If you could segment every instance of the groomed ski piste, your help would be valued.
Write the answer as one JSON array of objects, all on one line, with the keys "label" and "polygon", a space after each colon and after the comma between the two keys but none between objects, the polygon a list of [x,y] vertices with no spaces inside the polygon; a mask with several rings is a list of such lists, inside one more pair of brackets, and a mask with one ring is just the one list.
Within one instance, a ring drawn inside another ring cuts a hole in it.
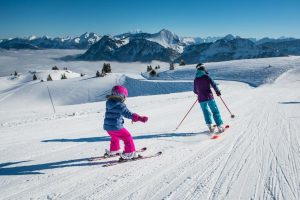
[{"label": "groomed ski piste", "polygon": [[[101,70],[103,62],[64,62],[52,58],[74,53],[79,51],[43,50],[41,51],[1,51],[0,56],[1,66],[0,93],[0,199],[126,199],[130,200],[151,199],[155,200],[168,199],[216,199],[300,199],[300,57],[295,56],[278,58],[240,60],[205,64],[207,68],[220,87],[223,99],[236,117],[232,119],[225,106],[215,94],[215,97],[225,123],[231,126],[218,140],[211,140],[198,103],[195,106],[177,131],[174,130],[197,98],[192,91],[196,65],[176,66],[174,71],[169,71],[167,63],[153,63],[151,67],[160,64],[159,77],[150,77],[145,72],[147,63],[111,63],[113,73],[96,79],[95,70]],[[147,123],[133,123],[129,120],[125,120],[125,127],[132,133],[137,148],[148,147],[142,155],[150,155],[162,150],[162,155],[154,158],[125,163],[109,167],[101,167],[115,158],[90,162],[89,158],[103,155],[105,148],[109,148],[109,137],[102,128],[105,109],[105,98],[114,84],[121,84],[128,88],[129,96],[125,102],[130,111],[150,117]],[[59,76],[53,81],[39,81],[51,73],[66,73],[62,70],[54,72],[50,68],[55,65],[69,68],[68,79],[60,81]],[[18,77],[3,75],[9,71],[13,72],[16,67],[21,73]],[[33,70],[38,76],[38,80],[32,81]],[[80,78],[80,73],[87,74]],[[48,90],[53,101],[52,105]],[[36,59],[30,59],[34,54]]]}]

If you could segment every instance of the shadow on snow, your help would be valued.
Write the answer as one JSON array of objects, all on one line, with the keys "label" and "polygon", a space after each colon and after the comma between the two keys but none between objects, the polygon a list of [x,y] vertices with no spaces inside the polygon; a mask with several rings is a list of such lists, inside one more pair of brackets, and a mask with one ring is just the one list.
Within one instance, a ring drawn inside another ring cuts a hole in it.
[{"label": "shadow on snow", "polygon": [[[207,130],[203,132],[197,133],[170,133],[158,134],[148,135],[134,136],[133,139],[135,140],[144,139],[163,138],[178,137],[182,137],[195,136],[201,134],[208,134]],[[82,138],[78,138],[72,139],[73,138],[65,139],[67,138],[58,139],[44,140],[41,142],[97,142],[110,141],[110,136],[104,136],[100,137],[96,137]]]},{"label": "shadow on snow", "polygon": [[292,101],[288,102],[279,102],[279,104],[300,104],[300,102],[298,101]]},{"label": "shadow on snow", "polygon": [[[32,160],[14,162],[0,163],[0,176],[11,175],[28,175],[45,174],[40,171],[44,170],[71,167],[94,166],[107,164],[115,161],[115,160],[95,162],[91,162],[87,161],[92,157],[87,158],[73,159],[69,160],[39,164],[29,165],[17,166],[13,167],[9,165],[13,165],[31,161]],[[138,136],[133,137],[135,140],[140,139],[165,138],[176,137],[186,137],[199,135],[204,134],[208,134],[207,131],[197,133],[172,133],[158,134]],[[61,139],[45,140],[41,142],[97,142],[110,141],[110,136],[105,136],[103,137],[80,138],[74,139]]]}]

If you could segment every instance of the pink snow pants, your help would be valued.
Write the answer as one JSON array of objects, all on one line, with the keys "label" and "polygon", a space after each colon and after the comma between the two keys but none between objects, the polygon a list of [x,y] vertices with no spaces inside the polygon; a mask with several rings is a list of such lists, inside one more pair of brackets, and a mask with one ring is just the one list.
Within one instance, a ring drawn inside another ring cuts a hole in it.
[{"label": "pink snow pants", "polygon": [[118,151],[120,148],[120,141],[121,139],[124,143],[125,153],[130,153],[135,151],[135,146],[131,135],[124,127],[123,129],[111,131],[107,131],[108,133],[111,137],[110,147],[110,151]]}]

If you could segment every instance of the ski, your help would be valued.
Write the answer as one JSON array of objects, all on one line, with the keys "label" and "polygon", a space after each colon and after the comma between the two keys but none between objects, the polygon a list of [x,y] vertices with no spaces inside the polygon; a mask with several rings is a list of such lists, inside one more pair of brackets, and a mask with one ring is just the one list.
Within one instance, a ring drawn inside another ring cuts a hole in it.
[{"label": "ski", "polygon": [[162,153],[163,152],[158,152],[152,155],[145,156],[141,156],[137,158],[128,160],[121,160],[123,161],[117,160],[113,161],[103,165],[102,167],[107,167],[114,166],[119,164],[126,163],[130,162],[135,161],[146,159],[160,156]]},{"label": "ski", "polygon": [[[216,139],[220,138],[220,135],[226,131],[228,129],[229,129],[230,126],[228,125],[227,124],[224,128],[224,132],[219,132],[213,133],[211,139]],[[216,126],[215,124],[214,126]]]},{"label": "ski", "polygon": [[[96,161],[105,159],[112,158],[120,156],[120,154],[115,154],[117,155],[110,156],[106,155],[95,157],[89,158],[88,161]],[[147,150],[147,147],[144,147],[140,149],[135,152],[143,152]]]}]

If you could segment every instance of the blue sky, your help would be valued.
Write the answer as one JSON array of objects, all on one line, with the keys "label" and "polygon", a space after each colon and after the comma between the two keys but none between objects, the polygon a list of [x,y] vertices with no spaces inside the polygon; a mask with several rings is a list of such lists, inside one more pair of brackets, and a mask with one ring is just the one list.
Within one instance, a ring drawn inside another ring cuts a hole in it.
[{"label": "blue sky", "polygon": [[165,28],[181,36],[196,36],[200,37],[215,36],[223,36],[229,33],[243,37],[256,37],[254,38],[287,36],[300,38],[300,0],[146,0],[51,0],[0,0],[0,38],[17,37],[21,37],[31,35],[35,35],[39,36],[46,35],[53,37],[58,36],[77,36],[85,32],[94,32],[100,34],[117,34],[139,29],[145,32],[154,33]]}]

